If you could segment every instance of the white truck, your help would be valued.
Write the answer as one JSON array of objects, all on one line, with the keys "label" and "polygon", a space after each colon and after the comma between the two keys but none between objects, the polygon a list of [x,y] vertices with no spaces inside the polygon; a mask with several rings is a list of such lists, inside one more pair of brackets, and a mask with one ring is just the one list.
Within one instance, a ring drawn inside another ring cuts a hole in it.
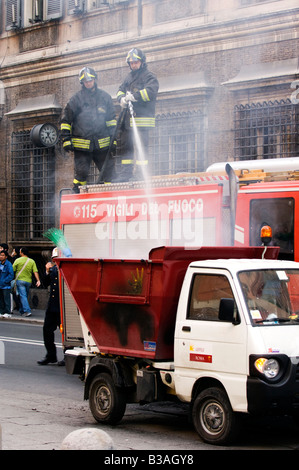
[{"label": "white truck", "polygon": [[85,381],[84,398],[89,400],[91,413],[98,422],[115,424],[123,418],[127,403],[144,403],[173,400],[190,404],[194,426],[200,437],[207,443],[222,445],[232,442],[238,430],[240,415],[288,414],[297,418],[299,405],[299,263],[277,260],[278,247],[206,247],[200,248],[159,247],[151,251],[147,260],[58,258],[59,269],[79,310],[84,334],[84,347],[76,347],[66,350],[66,366],[69,373],[81,373]]}]

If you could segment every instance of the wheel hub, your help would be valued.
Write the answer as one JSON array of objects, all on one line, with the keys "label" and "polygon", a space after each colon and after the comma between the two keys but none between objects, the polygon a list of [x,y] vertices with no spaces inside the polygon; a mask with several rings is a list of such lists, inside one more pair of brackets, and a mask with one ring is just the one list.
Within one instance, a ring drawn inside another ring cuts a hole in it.
[{"label": "wheel hub", "polygon": [[213,434],[218,433],[223,429],[224,423],[224,413],[222,407],[217,403],[209,403],[203,408],[202,419],[202,424],[206,431]]}]

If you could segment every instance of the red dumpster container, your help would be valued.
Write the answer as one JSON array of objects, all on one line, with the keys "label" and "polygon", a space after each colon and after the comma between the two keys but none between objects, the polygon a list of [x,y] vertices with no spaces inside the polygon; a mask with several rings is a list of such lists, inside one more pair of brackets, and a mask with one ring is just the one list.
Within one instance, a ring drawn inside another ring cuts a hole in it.
[{"label": "red dumpster container", "polygon": [[[60,258],[56,259],[60,271],[73,297],[100,352],[116,355],[121,355],[159,360],[172,360],[175,322],[177,305],[183,280],[187,267],[192,261],[205,259],[232,258],[261,258],[264,247],[237,248],[227,247],[204,247],[197,249],[187,249],[180,247],[161,247],[151,250],[148,260],[111,260],[72,258]],[[267,257],[277,257],[279,249],[274,248],[267,251]]]}]

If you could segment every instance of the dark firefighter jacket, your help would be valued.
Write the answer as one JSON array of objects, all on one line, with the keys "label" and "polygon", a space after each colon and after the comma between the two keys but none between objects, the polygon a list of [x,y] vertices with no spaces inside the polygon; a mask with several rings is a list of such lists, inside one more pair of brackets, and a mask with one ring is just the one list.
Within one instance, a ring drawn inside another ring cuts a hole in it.
[{"label": "dark firefighter jacket", "polygon": [[48,303],[47,308],[47,312],[50,313],[56,313],[60,314],[59,290],[59,288],[58,269],[56,265],[54,265],[51,269],[50,267],[49,273],[45,276],[44,283],[47,288],[50,284],[50,291]]},{"label": "dark firefighter jacket", "polygon": [[114,134],[116,123],[114,107],[111,96],[103,90],[96,87],[94,93],[82,86],[82,89],[71,98],[65,107],[61,121],[61,133],[63,141],[63,146],[65,150],[75,149],[73,150],[91,151],[98,149],[103,150],[108,149],[110,142],[110,137]]},{"label": "dark firefighter jacket", "polygon": [[136,100],[136,102],[132,102],[135,116],[135,120],[137,127],[155,127],[155,113],[156,99],[159,87],[159,83],[155,75],[149,71],[145,63],[138,71],[131,71],[120,86],[117,95],[118,102],[125,95],[127,91],[131,92]]}]

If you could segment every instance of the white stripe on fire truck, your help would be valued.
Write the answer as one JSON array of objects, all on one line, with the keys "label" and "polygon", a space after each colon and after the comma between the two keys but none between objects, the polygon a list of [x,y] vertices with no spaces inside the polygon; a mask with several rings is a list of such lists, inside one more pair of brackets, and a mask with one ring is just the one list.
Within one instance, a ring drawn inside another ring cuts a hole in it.
[{"label": "white stripe on fire truck", "polygon": [[84,202],[96,202],[107,201],[107,200],[111,201],[121,199],[145,199],[143,198],[151,199],[159,197],[172,197],[177,196],[192,195],[194,196],[202,194],[216,194],[220,192],[216,189],[214,190],[191,191],[186,192],[166,193],[153,194],[152,196],[147,196],[144,194],[140,195],[124,196],[125,195],[101,198],[85,198],[66,200],[62,200],[62,203],[67,204],[77,202],[75,203]]}]

